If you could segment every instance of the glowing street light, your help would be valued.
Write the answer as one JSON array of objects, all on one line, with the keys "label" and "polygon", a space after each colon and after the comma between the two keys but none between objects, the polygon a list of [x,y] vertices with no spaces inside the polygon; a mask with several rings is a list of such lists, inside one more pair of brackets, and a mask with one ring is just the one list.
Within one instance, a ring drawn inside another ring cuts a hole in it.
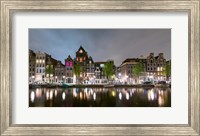
[{"label": "glowing street light", "polygon": [[35,76],[32,76],[32,82],[34,82],[34,80]]},{"label": "glowing street light", "polygon": [[64,82],[65,76],[63,76],[63,84]]}]

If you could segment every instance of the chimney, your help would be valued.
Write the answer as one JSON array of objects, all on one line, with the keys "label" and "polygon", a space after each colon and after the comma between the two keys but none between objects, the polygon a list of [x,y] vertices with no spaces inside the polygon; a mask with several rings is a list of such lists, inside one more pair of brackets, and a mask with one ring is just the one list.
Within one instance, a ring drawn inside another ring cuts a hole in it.
[{"label": "chimney", "polygon": [[150,56],[154,56],[154,53],[150,53]]}]

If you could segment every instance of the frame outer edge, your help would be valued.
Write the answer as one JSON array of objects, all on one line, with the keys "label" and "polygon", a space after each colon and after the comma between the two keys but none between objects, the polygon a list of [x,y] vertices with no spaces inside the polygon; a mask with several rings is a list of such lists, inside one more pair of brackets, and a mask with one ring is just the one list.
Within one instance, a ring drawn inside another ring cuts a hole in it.
[{"label": "frame outer edge", "polygon": [[[0,130],[1,134],[6,135],[16,135],[14,134],[23,135],[31,135],[36,134],[41,135],[48,134],[58,132],[57,135],[62,134],[67,134],[71,135],[75,133],[80,135],[85,134],[91,134],[95,135],[95,132],[99,132],[101,134],[106,134],[103,131],[108,129],[108,134],[117,134],[118,130],[120,135],[123,130],[125,135],[135,134],[132,132],[138,132],[138,134],[147,134],[148,128],[135,128],[138,130],[131,130],[131,127],[124,128],[121,126],[119,127],[111,126],[111,128],[102,127],[95,126],[91,128],[91,126],[85,127],[81,125],[80,127],[76,127],[72,125],[69,127],[48,127],[49,126],[39,128],[34,126],[28,127],[27,126],[23,127],[13,126],[10,123],[11,121],[8,114],[11,114],[9,107],[12,105],[9,93],[11,89],[11,83],[9,83],[11,80],[10,73],[11,75],[11,65],[12,67],[11,60],[11,49],[9,45],[9,38],[11,38],[9,34],[11,31],[8,26],[12,24],[10,23],[8,18],[9,12],[9,8],[5,6],[6,1],[12,3],[12,1],[6,0],[2,0],[1,3],[1,30],[0,61],[0,101],[0,114],[1,118],[0,122],[1,122]],[[200,51],[199,42],[199,0],[194,1],[198,3],[193,8],[191,19],[191,28],[194,24],[194,30],[191,30],[191,42],[194,47],[191,47],[191,55],[190,55],[192,62],[190,67],[191,71],[190,76],[194,79],[190,79],[195,82],[190,85],[191,92],[191,96],[196,99],[191,99],[191,127],[186,127],[184,130],[184,127],[164,127],[162,130],[160,126],[157,130],[156,127],[152,129],[153,134],[165,134],[161,132],[165,129],[165,128],[169,130],[169,134],[190,135],[199,135],[199,121],[200,123],[199,116],[199,82],[200,72],[199,74],[200,60],[197,58],[200,58],[199,49]],[[160,133],[156,133],[155,129],[159,132]],[[17,1],[22,3],[22,1],[18,0]],[[56,132],[56,128],[59,129]],[[36,132],[30,132],[34,130]],[[198,18],[193,18],[196,16]],[[94,128],[99,128],[97,130]],[[91,131],[87,131],[87,129],[90,130]],[[13,6],[15,6],[16,2]],[[69,132],[68,134],[67,129]],[[102,129],[101,133],[101,127]],[[143,129],[144,133],[142,131]],[[175,132],[178,131],[178,133]],[[166,132],[168,131],[163,131]]]},{"label": "frame outer edge", "polygon": [[196,93],[195,108],[195,124],[196,124],[194,128],[196,132],[200,135],[200,98],[199,100],[200,96],[200,79],[199,81],[200,77],[200,48],[199,37],[200,39],[199,34],[199,20],[200,22],[199,17],[200,19],[199,11],[200,7],[199,5],[199,1],[197,1],[197,4],[195,6],[195,13],[196,19],[194,16],[195,20],[195,26],[194,26],[196,31],[195,32],[195,40],[194,38],[195,44],[194,42],[195,46],[195,59],[197,60],[193,60],[198,63],[195,66],[196,70],[195,68],[196,73],[195,76],[196,74],[195,81],[196,79],[195,88]]},{"label": "frame outer edge", "polygon": [[10,110],[10,93],[11,89],[10,78],[11,80],[10,71],[10,58],[12,55],[10,54],[9,37],[9,16],[8,18],[9,13],[9,9],[5,3],[3,2],[5,1],[1,1],[1,36],[0,57],[0,64],[1,64],[0,68],[1,78],[0,76],[1,101],[0,100],[1,108],[1,130],[0,132],[2,133],[6,131],[9,127],[10,123]]},{"label": "frame outer edge", "polygon": [[192,9],[191,10],[191,48],[191,53],[190,55],[191,59],[190,73],[190,77],[192,77],[188,79],[192,80],[189,82],[194,83],[192,84],[194,85],[190,84],[191,98],[194,98],[192,99],[191,100],[191,126],[198,135],[199,135],[199,73],[199,58],[200,60],[199,51],[199,1],[196,1],[196,4],[194,4]]}]

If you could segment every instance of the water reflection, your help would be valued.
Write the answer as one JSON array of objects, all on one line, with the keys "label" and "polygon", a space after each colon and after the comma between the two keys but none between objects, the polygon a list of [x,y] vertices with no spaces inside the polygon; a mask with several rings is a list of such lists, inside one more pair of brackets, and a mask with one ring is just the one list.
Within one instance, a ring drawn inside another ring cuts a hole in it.
[{"label": "water reflection", "polygon": [[122,98],[122,93],[120,91],[119,96],[120,101]]},{"label": "water reflection", "polygon": [[162,107],[170,107],[171,105],[171,92],[170,88],[163,89],[157,88],[148,89],[138,88],[67,88],[69,89],[55,88],[51,89],[47,88],[39,88],[35,89],[31,89],[29,93],[30,94],[29,101],[29,106],[32,107],[40,107],[38,106],[45,107]]},{"label": "water reflection", "polygon": [[66,95],[64,91],[62,94],[62,100],[65,100]]},{"label": "water reflection", "polygon": [[94,102],[96,99],[96,93],[94,93],[93,96]]},{"label": "water reflection", "polygon": [[33,91],[31,91],[31,94],[30,99],[33,104],[35,97],[35,92]]},{"label": "water reflection", "polygon": [[51,101],[53,98],[53,90],[51,90],[50,93],[50,94],[49,96]]},{"label": "water reflection", "polygon": [[46,91],[46,99],[49,100],[49,91]]},{"label": "water reflection", "polygon": [[129,100],[129,93],[127,91],[126,95],[126,99]]},{"label": "water reflection", "polygon": [[54,93],[55,97],[57,97],[57,90],[55,90]]}]

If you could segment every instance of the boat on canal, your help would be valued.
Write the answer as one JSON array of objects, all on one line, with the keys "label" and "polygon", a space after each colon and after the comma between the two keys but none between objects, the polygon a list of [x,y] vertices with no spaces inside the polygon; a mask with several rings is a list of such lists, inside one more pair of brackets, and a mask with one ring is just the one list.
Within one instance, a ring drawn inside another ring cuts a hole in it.
[{"label": "boat on canal", "polygon": [[67,88],[68,87],[72,87],[74,85],[72,84],[63,83],[62,82],[61,87]]},{"label": "boat on canal", "polygon": [[156,86],[154,87],[162,87],[160,88],[165,87],[171,87],[171,85],[166,83],[166,81],[160,81],[154,85]]}]

